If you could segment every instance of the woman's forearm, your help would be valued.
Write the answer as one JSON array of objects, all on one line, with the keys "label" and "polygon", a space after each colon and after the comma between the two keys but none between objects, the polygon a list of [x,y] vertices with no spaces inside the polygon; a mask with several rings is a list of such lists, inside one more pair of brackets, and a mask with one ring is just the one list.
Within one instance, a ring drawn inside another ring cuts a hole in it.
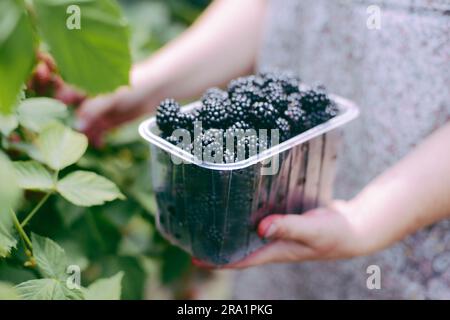
[{"label": "woman's forearm", "polygon": [[216,0],[211,5],[192,27],[171,43],[166,46],[146,61],[135,66],[132,73],[132,87],[140,88],[143,93],[147,92],[152,94],[157,93],[162,98],[168,96],[179,99],[188,98],[200,93],[210,86],[221,85],[235,77],[250,71],[254,65],[256,58],[262,30],[266,4],[266,0]]},{"label": "woman's forearm", "polygon": [[357,228],[368,242],[364,244],[371,252],[389,245],[418,230],[437,221],[450,217],[450,122],[434,133],[405,158],[392,168],[371,183],[350,203]]}]

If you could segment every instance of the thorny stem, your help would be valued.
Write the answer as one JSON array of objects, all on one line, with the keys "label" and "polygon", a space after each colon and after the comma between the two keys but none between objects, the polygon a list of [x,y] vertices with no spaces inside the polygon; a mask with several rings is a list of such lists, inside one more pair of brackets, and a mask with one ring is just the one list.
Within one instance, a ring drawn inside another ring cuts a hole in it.
[{"label": "thorny stem", "polygon": [[10,211],[10,212],[12,216],[14,224],[19,233],[21,237],[29,248],[31,251],[32,249],[32,245],[31,241],[25,232],[17,218],[16,214],[15,213],[11,208]]}]

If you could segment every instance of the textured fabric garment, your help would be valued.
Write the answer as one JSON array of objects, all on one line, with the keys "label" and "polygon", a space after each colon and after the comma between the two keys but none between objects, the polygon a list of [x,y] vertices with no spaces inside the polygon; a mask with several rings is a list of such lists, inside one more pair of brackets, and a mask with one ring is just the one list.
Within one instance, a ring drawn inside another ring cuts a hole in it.
[{"label": "textured fabric garment", "polygon": [[[266,33],[260,56],[260,68],[285,68],[295,70],[307,84],[322,83],[332,92],[355,101],[361,108],[361,117],[346,128],[344,145],[340,157],[335,189],[336,198],[349,199],[374,178],[403,157],[427,136],[450,119],[450,0],[347,1],[327,0],[271,0]],[[234,298],[315,299],[393,298],[408,299],[450,299],[450,220],[445,220],[414,234],[390,248],[371,256],[335,262],[310,262],[286,265],[264,266],[236,272]],[[367,290],[367,267],[373,264],[381,268],[381,290]],[[380,30],[372,27],[374,8],[369,5],[377,5],[380,10]],[[450,148],[450,142],[442,147]]]}]

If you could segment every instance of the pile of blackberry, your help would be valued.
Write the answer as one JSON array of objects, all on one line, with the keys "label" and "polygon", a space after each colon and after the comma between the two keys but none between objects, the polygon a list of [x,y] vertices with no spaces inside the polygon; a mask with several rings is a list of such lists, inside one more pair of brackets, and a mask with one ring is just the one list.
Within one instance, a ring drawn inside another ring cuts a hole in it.
[{"label": "pile of blackberry", "polygon": [[321,86],[305,90],[300,89],[300,79],[289,72],[279,72],[269,71],[233,80],[229,83],[226,91],[216,88],[212,88],[206,91],[201,100],[201,106],[196,110],[189,112],[180,111],[180,106],[174,99],[167,99],[161,102],[157,112],[157,124],[163,137],[176,146],[181,142],[172,135],[174,130],[182,129],[191,135],[192,143],[181,146],[187,151],[193,152],[196,147],[205,150],[217,144],[219,138],[223,138],[223,150],[212,155],[228,163],[238,160],[227,147],[226,138],[231,132],[242,132],[246,134],[252,129],[256,132],[256,137],[239,136],[234,143],[235,150],[240,147],[247,149],[244,153],[245,158],[252,156],[255,149],[260,151],[269,148],[271,139],[266,137],[258,137],[259,129],[278,129],[280,143],[289,139],[334,117],[338,114],[338,107],[328,96],[325,89]]}]

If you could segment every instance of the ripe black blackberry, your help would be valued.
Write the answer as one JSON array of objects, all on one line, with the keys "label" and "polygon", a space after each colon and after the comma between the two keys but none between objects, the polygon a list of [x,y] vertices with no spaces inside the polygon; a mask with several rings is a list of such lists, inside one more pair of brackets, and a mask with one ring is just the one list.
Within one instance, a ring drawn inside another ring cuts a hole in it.
[{"label": "ripe black blackberry", "polygon": [[281,113],[285,111],[287,107],[288,103],[288,97],[285,93],[280,83],[272,82],[267,84],[267,86],[263,89],[263,93],[265,96],[266,101],[270,103],[272,105]]},{"label": "ripe black blackberry", "polygon": [[317,110],[308,114],[304,117],[304,126],[308,129],[314,127],[323,123],[329,120],[338,115],[338,108],[336,104],[332,103],[331,103],[327,106],[326,106],[324,110]]},{"label": "ripe black blackberry", "polygon": [[276,129],[280,130],[279,131],[279,136],[280,142],[282,142],[288,140],[291,136],[291,127],[288,121],[285,119],[281,117],[276,120]]},{"label": "ripe black blackberry", "polygon": [[246,96],[242,94],[237,94],[232,96],[231,101],[231,105],[229,108],[229,117],[230,123],[233,123],[239,121],[247,121],[249,118],[249,113],[252,103],[251,99]]},{"label": "ripe black blackberry", "polygon": [[230,106],[230,102],[227,96],[224,95],[220,96],[215,94],[211,94],[205,96],[202,100],[202,106],[198,112],[198,119],[203,122],[201,123],[205,129],[216,128],[226,128],[228,121],[228,114],[227,110]]},{"label": "ripe black blackberry", "polygon": [[224,134],[224,130],[220,129],[210,129],[203,132],[203,133],[199,135],[194,138],[194,143],[198,143],[203,147],[205,147],[212,143],[217,142],[222,143],[223,141]]},{"label": "ripe black blackberry", "polygon": [[231,127],[230,125],[230,129],[235,129],[240,130],[238,129],[245,130],[251,129],[251,125],[244,121],[236,121]]},{"label": "ripe black blackberry", "polygon": [[261,88],[264,86],[264,79],[260,77],[255,75],[250,75],[252,76],[241,77],[231,80],[228,85],[227,89],[229,93],[229,94],[233,94],[237,91],[243,88],[248,88],[252,87]]},{"label": "ripe black blackberry", "polygon": [[242,77],[231,81],[228,86],[228,91],[232,98],[237,95],[243,95],[249,99],[252,103],[264,100],[264,96],[261,85],[263,84],[261,80],[253,75],[248,77]]},{"label": "ripe black blackberry", "polygon": [[203,95],[201,101],[202,99],[203,104],[206,104],[214,102],[221,103],[226,100],[228,99],[228,93],[218,88],[214,87],[207,90]]},{"label": "ripe black blackberry", "polygon": [[286,71],[272,71],[263,71],[259,73],[260,76],[263,80],[266,86],[270,83],[275,83],[280,84],[287,95],[294,93],[299,92],[300,79],[290,72]]},{"label": "ripe black blackberry", "polygon": [[250,114],[251,116],[252,123],[256,129],[270,129],[274,128],[276,124],[276,120],[279,115],[279,111],[273,107],[274,106],[267,102],[257,102],[253,104]]},{"label": "ripe black blackberry", "polygon": [[159,129],[166,135],[170,136],[174,130],[178,128],[179,122],[178,115],[180,111],[180,105],[173,99],[166,99],[161,102],[157,111],[156,119]]},{"label": "ripe black blackberry", "polygon": [[237,140],[235,151],[236,155],[236,160],[238,161],[242,161],[248,158],[257,154],[259,149],[259,145],[258,138],[256,135],[247,135],[242,138]]},{"label": "ripe black blackberry", "polygon": [[328,96],[324,88],[320,87],[315,89],[311,89],[301,93],[301,101],[303,109],[308,113],[324,111],[331,103],[331,101]]},{"label": "ripe black blackberry", "polygon": [[304,122],[306,114],[304,110],[303,111],[300,104],[290,104],[286,111],[284,113],[284,117],[288,122],[290,126],[291,132],[293,134],[297,134],[303,131],[304,131]]},{"label": "ripe black blackberry", "polygon": [[195,112],[190,112],[184,113],[182,112],[178,113],[177,117],[178,121],[178,127],[182,129],[185,129],[192,133],[194,128],[194,123],[196,119],[198,116],[197,112],[193,111]]},{"label": "ripe black blackberry", "polygon": [[287,99],[288,103],[288,106],[293,106],[293,105],[301,107],[301,99],[303,95],[299,92],[297,93],[295,93],[288,95]]}]

